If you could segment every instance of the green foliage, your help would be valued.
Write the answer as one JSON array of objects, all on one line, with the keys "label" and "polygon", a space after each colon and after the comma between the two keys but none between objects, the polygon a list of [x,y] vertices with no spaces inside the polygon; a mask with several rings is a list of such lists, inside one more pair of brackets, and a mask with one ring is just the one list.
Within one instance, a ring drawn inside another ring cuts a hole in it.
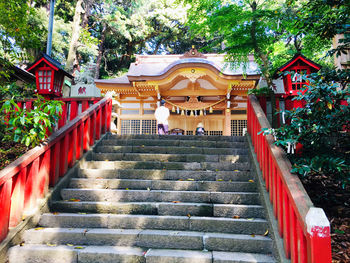
[{"label": "green foliage", "polygon": [[47,136],[47,131],[53,132],[52,129],[59,119],[59,116],[62,111],[62,102],[53,100],[48,101],[39,96],[33,103],[33,109],[31,110],[21,109],[13,98],[8,100],[4,101],[0,110],[1,111],[0,120],[2,127],[5,127],[5,135],[3,140],[12,140],[24,144],[28,147],[31,146],[33,147],[40,144]]},{"label": "green foliage", "polygon": [[263,87],[261,88],[256,89],[258,88],[256,88],[248,90],[248,95],[265,96],[270,95],[271,91],[271,89],[267,87]]},{"label": "green foliage", "polygon": [[[341,76],[346,75],[349,81],[350,72],[347,70],[342,71],[337,71],[332,74],[328,71],[314,74],[308,77],[304,76],[310,83],[304,91],[306,93],[299,92],[295,100],[301,100],[305,102],[305,107],[294,109],[291,111],[285,111],[286,118],[290,123],[274,130],[264,130],[264,134],[273,134],[277,137],[276,144],[287,148],[300,143],[303,147],[301,155],[296,155],[290,154],[290,158],[294,164],[292,171],[304,175],[308,175],[316,173],[336,176],[341,179],[344,183],[348,183],[350,179],[350,168],[349,143],[350,139],[347,131],[350,124],[350,105],[341,105],[345,102],[350,103],[349,87],[339,88],[339,84],[333,82]],[[347,85],[350,82],[343,82]]]},{"label": "green foliage", "polygon": [[7,59],[13,61],[23,56],[23,52],[25,49],[36,48],[40,47],[40,41],[41,35],[45,30],[35,21],[36,14],[35,10],[26,0],[0,0],[0,8],[1,12],[0,21],[0,40],[1,44],[0,46],[2,55]]},{"label": "green foliage", "polygon": [[11,82],[13,83],[8,83],[0,86],[0,101],[5,101],[3,100],[14,98],[12,99],[18,100],[28,98],[32,98],[34,95],[34,91],[36,88],[35,84],[25,84],[22,86],[17,85],[15,82]]}]

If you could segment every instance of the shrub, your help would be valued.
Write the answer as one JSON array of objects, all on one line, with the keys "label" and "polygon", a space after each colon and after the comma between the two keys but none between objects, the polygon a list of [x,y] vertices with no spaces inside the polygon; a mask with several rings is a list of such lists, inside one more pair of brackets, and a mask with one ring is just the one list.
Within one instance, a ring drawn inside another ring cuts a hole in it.
[{"label": "shrub", "polygon": [[[263,129],[264,134],[273,134],[276,138],[275,144],[285,147],[293,164],[292,172],[305,176],[314,174],[333,175],[340,179],[345,184],[350,182],[349,140],[350,110],[350,99],[348,86],[334,81],[338,77],[334,71],[333,79],[329,73],[322,72],[313,74],[310,76],[303,76],[310,84],[304,88],[305,93],[299,92],[295,100],[303,100],[306,107],[294,109],[290,111],[285,111],[287,123],[279,128],[274,130],[269,130]],[[293,154],[297,145],[302,145],[302,151],[298,154]],[[338,72],[342,74],[350,74],[347,72]],[[344,105],[346,101],[348,105]]]},{"label": "shrub", "polygon": [[33,109],[21,109],[13,98],[8,100],[4,101],[0,110],[1,112],[1,124],[5,129],[4,140],[11,140],[33,147],[40,144],[44,139],[48,137],[48,131],[52,132],[53,128],[56,124],[62,111],[62,101],[46,100],[42,97],[38,95],[36,100],[33,101]]}]

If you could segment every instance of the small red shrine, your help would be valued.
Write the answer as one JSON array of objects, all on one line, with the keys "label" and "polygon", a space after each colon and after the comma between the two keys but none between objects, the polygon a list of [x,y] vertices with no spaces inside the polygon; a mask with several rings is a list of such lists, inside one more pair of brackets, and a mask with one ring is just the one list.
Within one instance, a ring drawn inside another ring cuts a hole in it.
[{"label": "small red shrine", "polygon": [[35,74],[36,78],[37,93],[45,97],[46,98],[51,99],[55,97],[62,97],[62,88],[65,76],[69,77],[69,78],[73,79],[73,76],[69,74],[69,73],[62,69],[62,65],[57,61],[45,54],[42,54],[42,56],[30,66],[28,67],[27,71]]},{"label": "small red shrine", "polygon": [[308,75],[312,73],[315,73],[321,69],[321,66],[314,62],[308,59],[301,54],[296,54],[292,59],[278,69],[278,72],[285,73],[283,72],[288,72],[291,74],[283,75],[284,93],[282,97],[285,101],[285,109],[290,110],[294,108],[302,107],[304,102],[296,100],[291,100],[298,95],[297,93],[302,90],[303,86],[308,84],[303,76]]}]

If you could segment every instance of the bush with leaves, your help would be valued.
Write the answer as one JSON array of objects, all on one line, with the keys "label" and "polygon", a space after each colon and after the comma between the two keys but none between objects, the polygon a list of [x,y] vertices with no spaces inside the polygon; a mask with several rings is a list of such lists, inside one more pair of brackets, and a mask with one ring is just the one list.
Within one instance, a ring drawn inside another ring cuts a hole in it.
[{"label": "bush with leaves", "polygon": [[[336,74],[349,74],[349,71],[339,71],[332,74],[328,72],[323,72],[312,74],[309,76],[303,76],[310,84],[303,89],[294,100],[302,100],[305,104],[305,108],[297,108],[290,111],[285,111],[287,123],[279,128],[273,130],[263,129],[264,134],[273,134],[276,140],[275,144],[286,148],[289,156],[293,164],[292,172],[305,176],[316,174],[320,174],[328,176],[334,176],[342,181],[343,185],[350,183],[350,162],[349,157],[350,149],[350,138],[349,134],[350,120],[350,99],[348,83],[342,86],[335,81],[339,76]],[[294,154],[294,149],[298,144],[302,146],[302,150],[298,154]]]},{"label": "bush with leaves", "polygon": [[24,109],[19,107],[13,98],[8,100],[4,101],[0,110],[1,113],[0,118],[0,122],[3,127],[5,127],[5,134],[3,140],[12,140],[26,145],[26,147],[39,145],[42,141],[48,137],[47,131],[52,132],[53,128],[57,123],[62,112],[62,101],[46,100],[42,97],[38,95],[37,99],[33,100],[33,109]]}]

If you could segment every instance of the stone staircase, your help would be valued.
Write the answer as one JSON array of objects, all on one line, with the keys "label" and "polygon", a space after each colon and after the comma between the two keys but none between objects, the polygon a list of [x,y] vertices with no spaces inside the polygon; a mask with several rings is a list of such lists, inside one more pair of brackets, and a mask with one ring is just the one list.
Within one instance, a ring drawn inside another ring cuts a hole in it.
[{"label": "stone staircase", "polygon": [[82,262],[185,262],[193,263],[275,262],[272,253],[273,241],[267,235],[268,225],[256,186],[254,175],[250,173],[250,167],[245,137],[199,136],[166,136],[144,135],[122,136],[108,135],[94,149],[91,160],[81,161],[79,170],[67,188],[61,190],[62,200],[51,200],[51,213],[43,214],[37,228],[28,230],[24,233],[23,244],[10,248],[9,255],[9,263],[49,262],[51,263]]}]

